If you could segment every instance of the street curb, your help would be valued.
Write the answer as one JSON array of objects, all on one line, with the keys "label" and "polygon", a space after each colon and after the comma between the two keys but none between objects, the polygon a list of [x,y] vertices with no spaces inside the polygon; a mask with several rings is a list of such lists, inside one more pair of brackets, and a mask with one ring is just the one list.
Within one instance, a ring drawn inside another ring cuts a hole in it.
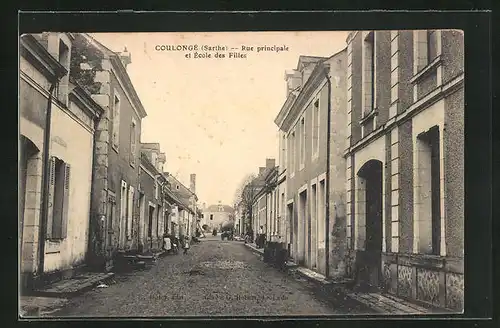
[{"label": "street curb", "polygon": [[[299,276],[312,283],[314,287],[314,293],[320,298],[328,302],[349,302],[366,309],[368,313],[372,313],[376,311],[365,304],[348,296],[347,288],[345,287],[345,283],[343,280],[340,284],[333,281],[329,281],[325,279],[321,280],[306,274],[305,273],[305,268],[299,266],[295,263],[291,261],[287,261],[286,269],[284,273],[293,277]],[[249,244],[244,245],[254,254],[258,256],[262,261],[263,257],[263,250],[258,249]]]}]

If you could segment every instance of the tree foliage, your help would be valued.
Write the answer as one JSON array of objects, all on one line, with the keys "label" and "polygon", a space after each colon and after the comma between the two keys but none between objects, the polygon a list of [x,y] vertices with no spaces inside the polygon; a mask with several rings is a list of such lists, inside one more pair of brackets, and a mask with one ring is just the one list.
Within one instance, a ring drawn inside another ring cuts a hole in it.
[{"label": "tree foliage", "polygon": [[98,94],[100,91],[101,83],[95,81],[96,72],[102,71],[102,67],[103,53],[93,45],[83,36],[79,34],[75,34],[75,39],[72,46],[71,56],[70,71],[73,79],[88,92],[91,94]]},{"label": "tree foliage", "polygon": [[252,225],[253,209],[254,204],[257,199],[258,194],[262,186],[258,177],[254,174],[248,174],[242,181],[235,194],[235,199],[234,203],[236,207],[240,208],[242,212],[241,215],[249,220],[245,220],[251,228]]}]

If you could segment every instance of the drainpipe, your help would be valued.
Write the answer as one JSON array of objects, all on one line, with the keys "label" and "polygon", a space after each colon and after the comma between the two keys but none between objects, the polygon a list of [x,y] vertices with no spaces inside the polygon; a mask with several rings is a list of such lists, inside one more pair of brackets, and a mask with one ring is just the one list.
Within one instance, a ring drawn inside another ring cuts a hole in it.
[{"label": "drainpipe", "polygon": [[326,201],[326,222],[325,251],[326,262],[325,275],[328,278],[330,274],[330,269],[329,265],[330,257],[330,204],[330,167],[331,131],[331,94],[332,90],[331,81],[329,75],[329,69],[325,67],[324,73],[327,80],[328,92],[328,99],[327,122],[327,164],[325,181]]},{"label": "drainpipe", "polygon": [[[96,177],[96,173],[97,171],[95,166],[96,164],[97,135],[96,137],[98,125],[100,121],[100,116],[96,116],[94,119],[94,131],[92,149],[92,161],[91,188],[92,191]],[[96,255],[94,252],[95,251],[91,236],[88,240],[88,249],[89,251],[87,257],[87,262],[93,265],[96,264],[92,261],[96,258],[92,257]],[[99,213],[92,213],[92,208],[95,206],[91,206],[91,210],[89,218],[90,219],[89,224],[89,232],[91,232],[93,228],[92,225],[92,219],[93,215]],[[103,235],[101,239],[103,243],[102,249],[104,255],[105,253],[105,240]],[[91,204],[94,205],[93,194],[91,194]],[[99,227],[97,227],[97,232],[99,232]],[[105,235],[108,232],[104,231]],[[99,217],[98,220],[102,220]]]},{"label": "drainpipe", "polygon": [[45,253],[45,241],[47,228],[49,200],[48,195],[50,191],[50,169],[49,165],[50,159],[50,146],[51,124],[52,102],[54,90],[59,81],[59,78],[55,78],[50,87],[49,91],[49,95],[46,112],[46,126],[44,132],[44,143],[43,166],[44,170],[42,178],[43,184],[43,189],[41,203],[41,216],[39,234],[39,259],[38,272],[40,276],[44,273]]}]

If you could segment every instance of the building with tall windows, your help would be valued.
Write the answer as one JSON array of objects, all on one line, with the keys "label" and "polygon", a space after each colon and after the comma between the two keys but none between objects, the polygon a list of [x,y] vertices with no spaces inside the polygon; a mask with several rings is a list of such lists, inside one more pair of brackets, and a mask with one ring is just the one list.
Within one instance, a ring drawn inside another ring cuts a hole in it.
[{"label": "building with tall windows", "polygon": [[139,194],[137,191],[139,182],[140,152],[139,145],[142,119],[147,115],[125,68],[131,63],[131,55],[126,49],[120,53],[112,51],[89,35],[77,33],[73,42],[71,68],[75,75],[96,102],[105,110],[99,122],[96,131],[95,159],[91,201],[90,238],[91,251],[88,257],[89,264],[97,268],[113,268],[113,259],[118,251],[126,251],[137,247],[137,233],[132,222],[137,218]]},{"label": "building with tall windows", "polygon": [[134,222],[134,230],[137,230],[137,236],[138,249],[142,251],[161,249],[164,234],[168,228],[171,208],[164,197],[166,191],[164,187],[168,188],[166,176],[163,173],[163,169],[166,159],[165,153],[160,152],[160,145],[157,143],[140,143],[141,156],[140,163],[140,179],[138,192],[139,194],[138,205],[139,209],[138,214]]},{"label": "building with tall windows", "polygon": [[406,30],[402,31],[358,31],[350,33],[347,40],[347,90],[348,128],[346,157],[347,220],[346,237],[348,249],[347,274],[369,289],[380,289],[403,298],[461,311],[463,307],[464,197],[464,89],[463,84],[464,64],[463,33],[455,30]]},{"label": "building with tall windows", "polygon": [[[287,89],[286,99],[275,120],[280,132],[280,166],[278,175],[280,183],[279,193],[286,198],[281,200],[280,217],[286,217],[285,227],[291,257],[299,264],[327,276],[334,273],[341,264],[343,257],[338,255],[338,262],[328,261],[334,257],[326,255],[329,251],[340,247],[333,245],[345,243],[343,237],[330,237],[335,227],[345,221],[345,216],[342,211],[345,199],[345,161],[343,157],[345,134],[345,101],[346,49],[328,57],[299,56],[297,68],[286,72],[285,77]],[[329,141],[332,146],[328,148]]]},{"label": "building with tall windows", "polygon": [[20,39],[20,79],[19,83],[20,129],[20,150],[19,211],[21,282],[22,290],[35,288],[45,280],[55,280],[75,274],[85,263],[88,247],[89,211],[94,153],[93,148],[97,123],[104,111],[78,81],[70,67],[74,36],[69,33],[43,33],[41,34],[25,34]]}]

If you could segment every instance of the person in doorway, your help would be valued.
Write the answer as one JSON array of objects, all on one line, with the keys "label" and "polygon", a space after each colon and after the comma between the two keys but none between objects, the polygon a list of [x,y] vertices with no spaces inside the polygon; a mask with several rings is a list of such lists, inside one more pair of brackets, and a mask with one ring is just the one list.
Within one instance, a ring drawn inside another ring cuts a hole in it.
[{"label": "person in doorway", "polygon": [[183,246],[184,252],[183,254],[187,254],[187,252],[190,246],[189,244],[190,240],[189,242],[189,238],[187,235],[184,239],[184,240]]}]

